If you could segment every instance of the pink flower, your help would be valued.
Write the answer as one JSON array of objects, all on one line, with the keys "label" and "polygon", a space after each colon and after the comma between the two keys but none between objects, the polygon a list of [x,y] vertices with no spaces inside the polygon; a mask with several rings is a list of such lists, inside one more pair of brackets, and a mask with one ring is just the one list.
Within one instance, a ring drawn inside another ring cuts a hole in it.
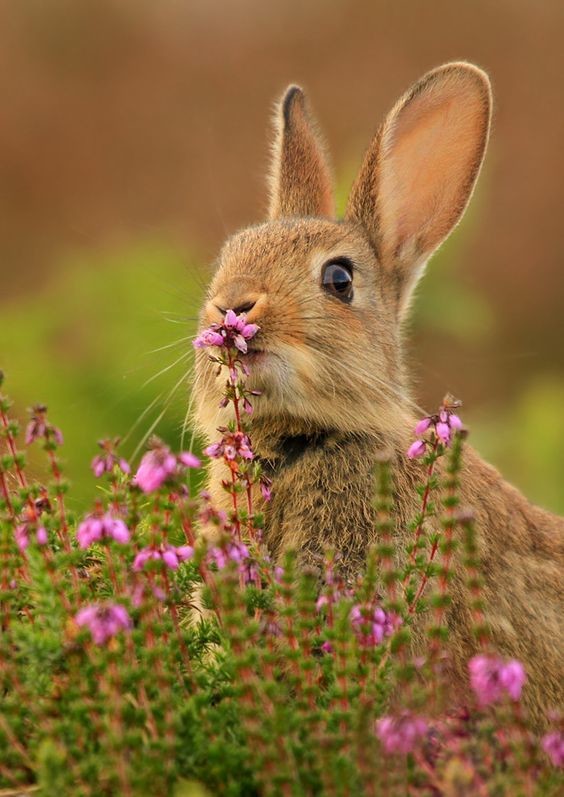
[{"label": "pink flower", "polygon": [[43,438],[47,440],[53,440],[58,445],[62,445],[64,441],[63,436],[61,431],[47,420],[47,407],[44,405],[35,405],[31,410],[31,419],[26,428],[25,439],[26,445],[30,445],[33,441]]},{"label": "pink flower", "polygon": [[263,499],[268,502],[271,500],[271,493],[272,481],[267,477],[261,475],[260,482],[260,489]]},{"label": "pink flower", "polygon": [[558,731],[554,731],[545,735],[542,740],[542,747],[549,757],[553,765],[557,767],[564,767],[564,734]]},{"label": "pink flower", "polygon": [[526,674],[523,665],[518,660],[510,660],[501,668],[500,675],[500,682],[513,701],[518,701],[521,695],[522,689],[526,680]]},{"label": "pink flower", "polygon": [[386,716],[379,719],[376,724],[376,733],[387,753],[395,753],[406,754],[414,750],[427,731],[428,726],[425,719],[406,713],[398,717]]},{"label": "pink flower", "polygon": [[407,457],[411,459],[415,458],[419,458],[425,454],[426,446],[425,441],[418,440],[412,443],[407,452]]},{"label": "pink flower", "polygon": [[130,533],[125,523],[120,519],[113,517],[108,513],[104,514],[96,514],[88,516],[79,526],[77,532],[77,537],[80,548],[85,549],[94,543],[104,539],[112,539],[121,544],[126,544],[130,539]]},{"label": "pink flower", "polygon": [[115,449],[119,443],[119,438],[99,440],[98,444],[103,452],[92,459],[91,467],[94,474],[98,479],[104,473],[111,473],[116,465],[124,474],[130,474],[130,466],[126,460],[117,456]]},{"label": "pink flower", "polygon": [[181,452],[178,457],[178,459],[184,466],[192,468],[196,468],[200,467],[201,463],[198,457],[190,452]]},{"label": "pink flower", "polygon": [[96,604],[91,604],[79,610],[75,617],[76,624],[81,627],[86,626],[89,630],[95,644],[99,645],[103,645],[112,637],[116,635],[123,630],[129,630],[132,626],[132,622],[126,609],[122,606],[118,604],[110,604],[103,606]]},{"label": "pink flower", "polygon": [[132,567],[134,571],[141,571],[150,560],[162,561],[166,567],[172,570],[176,570],[180,563],[192,557],[194,553],[194,549],[189,545],[175,547],[168,545],[158,547],[150,546],[142,549],[135,557]]},{"label": "pink flower", "polygon": [[364,647],[374,647],[382,642],[385,636],[389,636],[393,633],[397,620],[387,613],[380,607],[374,607],[359,605],[355,605],[352,609],[350,615],[351,622],[356,634],[359,644]]},{"label": "pink flower", "polygon": [[426,417],[421,420],[416,424],[415,429],[415,433],[418,437],[424,434],[432,424],[432,417]]},{"label": "pink flower", "polygon": [[435,425],[435,430],[438,438],[446,445],[450,442],[451,430],[449,424],[445,422],[440,421]]},{"label": "pink flower", "polygon": [[255,324],[247,324],[245,313],[238,315],[231,309],[226,312],[223,324],[211,324],[208,328],[203,330],[195,339],[193,344],[195,348],[221,347],[230,348],[235,348],[243,353],[247,353],[247,341],[256,335],[259,330],[259,326]]},{"label": "pink flower", "polygon": [[515,701],[519,700],[526,677],[525,671],[522,664],[514,659],[504,664],[503,660],[483,655],[479,655],[472,658],[469,663],[470,682],[480,705],[487,705],[501,701],[505,692]]},{"label": "pink flower", "polygon": [[[25,551],[29,547],[30,541],[30,533],[33,529],[33,525],[26,521],[16,526],[14,532],[16,544],[21,552]],[[46,545],[48,541],[48,534],[44,526],[38,526],[35,533],[37,545]]]},{"label": "pink flower", "polygon": [[249,552],[247,548],[243,543],[233,542],[229,542],[225,547],[213,547],[208,552],[208,561],[215,563],[220,570],[225,568],[229,562],[234,562],[240,566],[244,564],[244,560],[249,559]]},{"label": "pink flower", "polygon": [[158,489],[170,476],[176,472],[177,462],[176,458],[167,446],[161,444],[156,446],[146,453],[143,457],[134,479],[135,483],[140,487],[143,492],[148,493]]},{"label": "pink flower", "polygon": [[245,459],[252,460],[254,456],[248,436],[242,432],[231,432],[226,429],[221,429],[223,436],[222,440],[207,447],[203,452],[209,457],[218,459],[222,457],[229,461],[233,461],[238,457]]},{"label": "pink flower", "polygon": [[459,430],[463,428],[463,424],[461,419],[455,414],[451,413],[449,417],[449,424],[451,429],[455,430]]},{"label": "pink flower", "polygon": [[201,334],[196,337],[193,344],[195,348],[205,348],[214,346],[219,347],[223,346],[224,342],[223,336],[217,332],[214,328],[210,327],[210,328],[203,330]]},{"label": "pink flower", "polygon": [[166,445],[157,439],[153,439],[151,448],[143,457],[134,479],[135,483],[146,493],[152,492],[160,487],[172,476],[178,473],[179,468],[186,467],[197,468],[200,464],[199,458],[189,452],[182,452],[176,457]]}]

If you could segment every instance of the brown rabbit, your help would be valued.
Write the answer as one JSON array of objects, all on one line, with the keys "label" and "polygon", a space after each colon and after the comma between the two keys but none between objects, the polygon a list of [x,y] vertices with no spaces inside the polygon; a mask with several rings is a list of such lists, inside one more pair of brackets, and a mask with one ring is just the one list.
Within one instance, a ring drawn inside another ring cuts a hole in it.
[{"label": "brown rabbit", "polygon": [[[404,95],[388,115],[368,148],[342,221],[335,221],[329,168],[301,88],[288,88],[279,107],[270,186],[269,221],[238,233],[225,243],[201,318],[202,327],[221,320],[229,307],[261,326],[248,355],[252,386],[263,392],[256,400],[251,432],[254,449],[270,469],[274,490],[266,511],[265,541],[275,557],[286,547],[299,550],[304,561],[314,563],[327,545],[339,550],[345,569],[352,575],[362,567],[368,545],[374,541],[373,470],[381,450],[392,452],[396,495],[396,533],[400,555],[410,540],[407,523],[416,510],[414,484],[422,479],[421,464],[406,457],[415,422],[402,356],[402,327],[416,283],[428,259],[462,217],[483,161],[490,126],[491,94],[487,74],[469,63],[451,63],[429,72]],[[485,611],[497,650],[524,663],[529,676],[524,696],[536,725],[542,726],[547,710],[562,706],[564,663],[561,590],[563,520],[532,505],[467,446],[461,500],[475,510],[484,580]],[[468,658],[476,652],[471,632],[470,599],[461,573],[453,581],[453,604],[448,615],[454,684],[465,689]],[[218,409],[223,383],[204,351],[197,354],[195,393],[197,426],[213,442],[227,411]],[[223,462],[211,462],[208,486],[218,505],[225,502]]]}]

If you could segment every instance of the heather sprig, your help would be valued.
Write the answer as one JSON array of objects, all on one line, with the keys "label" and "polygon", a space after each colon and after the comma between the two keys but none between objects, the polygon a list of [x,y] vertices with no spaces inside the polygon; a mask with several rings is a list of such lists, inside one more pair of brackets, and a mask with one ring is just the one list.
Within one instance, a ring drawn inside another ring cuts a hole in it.
[{"label": "heather sprig", "polygon": [[[259,492],[266,507],[276,485],[265,478],[252,448],[252,393],[246,389],[246,346],[259,329],[229,310],[224,321],[201,334],[195,345],[209,353],[225,377],[224,407],[228,418],[206,455],[223,463],[227,509],[216,506],[209,493],[191,494],[189,472],[200,462],[154,438],[135,469],[117,451],[118,440],[104,441],[92,464],[95,477],[107,482],[89,512],[77,521],[67,512],[59,448],[63,439],[44,407],[36,408],[26,434],[33,444],[43,444],[49,465],[49,484],[30,479],[7,397],[0,395],[0,690],[0,788],[39,789],[39,794],[116,795],[173,794],[184,780],[202,782],[213,795],[292,795],[459,794],[461,782],[473,793],[559,794],[563,744],[558,722],[540,739],[523,729],[521,698],[528,685],[521,663],[497,656],[481,612],[481,583],[473,514],[457,502],[464,444],[455,404],[448,400],[416,430],[424,449],[413,465],[421,468],[417,515],[399,533],[412,539],[407,551],[398,551],[392,463],[384,455],[375,475],[376,545],[369,550],[365,569],[351,582],[341,573],[339,557],[329,550],[316,571],[302,567],[299,552],[287,551],[279,562],[271,558],[263,540],[264,514],[254,504]],[[441,663],[453,568],[458,561],[471,594],[478,653],[470,660],[468,704],[456,703]],[[421,655],[413,656],[409,645],[417,622],[432,632]]]}]

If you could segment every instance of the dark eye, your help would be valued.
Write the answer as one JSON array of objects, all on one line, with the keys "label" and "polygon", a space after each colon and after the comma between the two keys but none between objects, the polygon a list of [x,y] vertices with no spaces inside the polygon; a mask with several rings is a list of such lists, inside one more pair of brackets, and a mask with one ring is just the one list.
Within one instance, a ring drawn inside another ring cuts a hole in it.
[{"label": "dark eye", "polygon": [[324,266],[322,273],[322,284],[324,289],[330,294],[344,302],[349,302],[352,300],[353,290],[352,264],[345,259],[338,259],[327,262]]}]

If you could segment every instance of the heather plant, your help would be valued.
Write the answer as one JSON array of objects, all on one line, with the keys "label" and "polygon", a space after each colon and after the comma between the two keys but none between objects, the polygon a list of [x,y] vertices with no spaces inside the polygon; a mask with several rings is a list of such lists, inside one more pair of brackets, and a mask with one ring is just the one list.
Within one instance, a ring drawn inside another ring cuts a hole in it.
[{"label": "heather plant", "polygon": [[[200,334],[194,345],[206,350],[226,379],[222,405],[232,407],[232,420],[204,453],[223,464],[230,511],[217,509],[207,493],[196,494],[191,485],[200,462],[191,452],[176,452],[154,437],[135,471],[119,452],[119,440],[103,440],[91,466],[98,488],[90,512],[78,518],[68,511],[61,455],[63,437],[42,406],[33,407],[23,446],[42,446],[52,475],[49,484],[39,484],[27,470],[19,431],[6,396],[0,396],[1,457],[0,462],[0,648],[0,784],[6,794],[133,795],[190,794],[199,782],[211,795],[422,795],[559,794],[563,784],[564,736],[560,717],[550,717],[550,730],[539,738],[529,727],[520,699],[528,678],[521,662],[501,659],[482,616],[480,567],[471,508],[459,505],[465,433],[457,401],[447,396],[437,413],[420,420],[407,456],[420,460],[419,511],[411,522],[412,544],[402,558],[394,542],[394,478],[390,462],[383,456],[374,475],[378,544],[368,552],[365,571],[351,582],[340,571],[338,555],[328,549],[319,569],[300,568],[298,551],[288,551],[281,561],[272,561],[262,539],[263,516],[254,509],[253,495],[258,489],[268,503],[272,486],[253,453],[250,422],[255,393],[247,389],[246,345],[259,329],[230,310],[223,321]],[[461,561],[471,594],[474,630],[481,651],[468,662],[468,694],[454,694],[449,686],[447,641],[453,562]],[[425,615],[425,638],[413,635],[413,622]]]}]

